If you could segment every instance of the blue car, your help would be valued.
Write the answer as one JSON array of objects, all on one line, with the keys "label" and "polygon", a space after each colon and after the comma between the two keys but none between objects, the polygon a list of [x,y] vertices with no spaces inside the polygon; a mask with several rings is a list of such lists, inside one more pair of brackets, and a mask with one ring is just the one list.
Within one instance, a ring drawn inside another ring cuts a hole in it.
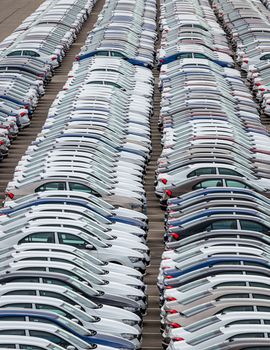
[{"label": "blue car", "polygon": [[[45,204],[57,203],[62,204],[69,204],[74,205],[81,206],[98,214],[104,217],[100,212],[98,211],[96,206],[92,205],[87,200],[79,199],[75,199],[59,197],[55,198],[51,197],[49,198],[42,198],[34,200],[33,201],[21,204],[13,208],[5,208],[0,210],[0,215],[6,215],[14,213],[21,210],[24,210],[33,206]],[[111,215],[105,216],[106,219],[110,220],[111,222],[115,222],[124,223],[145,229],[146,229],[147,223],[143,222],[138,219],[134,218],[128,218],[115,215],[112,213]]]},{"label": "blue car", "polygon": [[256,210],[247,208],[248,209],[237,208],[231,207],[233,208],[212,209],[206,209],[196,214],[194,214],[190,213],[190,214],[187,218],[183,219],[179,218],[180,219],[174,219],[168,220],[168,229],[171,225],[176,226],[180,226],[187,223],[191,221],[198,220],[198,219],[208,217],[212,215],[224,214],[228,213],[231,214],[235,213],[238,214],[255,216],[259,216],[260,212]]},{"label": "blue car", "polygon": [[134,65],[142,66],[150,69],[154,66],[150,63],[148,63],[144,61],[133,58],[128,57],[122,53],[118,51],[110,50],[103,50],[101,51],[97,50],[93,50],[95,51],[85,52],[87,53],[77,55],[75,58],[76,61],[80,61],[86,59],[96,56],[108,56],[122,58],[126,61]]},{"label": "blue car", "polygon": [[218,64],[219,66],[224,67],[233,68],[234,66],[235,65],[231,62],[223,61],[218,59],[212,58],[204,54],[187,51],[188,52],[178,52],[168,56],[159,59],[158,66],[159,68],[162,65],[170,63],[174,61],[186,58],[192,58],[205,59],[209,60],[214,63]]},{"label": "blue car", "polygon": [[163,271],[164,276],[172,276],[168,279],[164,279],[164,285],[166,286],[173,285],[173,279],[178,277],[183,276],[191,272],[211,267],[215,265],[219,265],[225,263],[231,263],[231,264],[239,262],[246,262],[251,264],[255,264],[262,267],[269,269],[270,265],[268,260],[263,258],[257,257],[250,257],[252,258],[245,257],[230,256],[226,257],[219,257],[221,258],[213,257],[209,258],[205,261],[200,262],[185,269],[181,270],[177,269],[178,268],[171,269],[167,269]]},{"label": "blue car", "polygon": [[66,318],[60,315],[56,314],[52,312],[44,311],[21,309],[0,309],[0,322],[11,321],[34,322],[47,323],[58,326],[67,331],[71,333],[84,341],[90,344],[94,344],[106,346],[115,348],[130,349],[135,349],[134,343],[119,337],[101,333],[94,331],[89,330],[79,325],[75,324]]}]

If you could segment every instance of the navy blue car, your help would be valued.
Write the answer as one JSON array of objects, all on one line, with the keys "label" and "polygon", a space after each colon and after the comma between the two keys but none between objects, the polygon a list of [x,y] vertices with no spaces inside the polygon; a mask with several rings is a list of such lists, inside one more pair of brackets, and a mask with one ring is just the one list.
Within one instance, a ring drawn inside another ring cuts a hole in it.
[{"label": "navy blue car", "polygon": [[33,322],[48,323],[59,327],[71,333],[86,342],[90,344],[94,344],[106,346],[115,348],[136,349],[133,343],[123,338],[106,334],[100,333],[86,329],[83,327],[73,323],[69,320],[62,316],[52,312],[35,310],[0,309],[0,322],[11,321]]},{"label": "navy blue car", "polygon": [[112,50],[95,50],[93,51],[87,52],[83,54],[80,54],[75,57],[76,60],[79,61],[90,58],[96,56],[108,56],[121,58],[130,63],[134,65],[142,66],[150,69],[154,66],[152,64],[135,58],[131,58],[118,51]]},{"label": "navy blue car", "polygon": [[188,51],[190,52],[178,52],[176,53],[163,58],[160,58],[158,64],[159,68],[162,65],[167,64],[180,59],[189,58],[206,59],[212,61],[212,62],[217,64],[222,67],[234,68],[234,64],[230,62],[224,61],[217,59],[212,58],[206,55],[201,53],[196,53],[192,52]]}]

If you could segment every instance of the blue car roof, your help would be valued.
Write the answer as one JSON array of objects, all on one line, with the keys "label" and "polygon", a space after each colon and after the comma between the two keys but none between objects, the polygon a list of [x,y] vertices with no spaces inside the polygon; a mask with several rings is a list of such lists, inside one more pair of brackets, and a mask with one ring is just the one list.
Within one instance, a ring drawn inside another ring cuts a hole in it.
[{"label": "blue car roof", "polygon": [[249,209],[251,210],[246,209],[236,208],[225,208],[223,209],[207,209],[200,213],[190,216],[191,217],[181,220],[181,219],[173,221],[174,225],[176,223],[180,225],[200,218],[209,217],[210,215],[219,214],[224,214],[228,213],[232,214],[232,213],[248,215],[257,216],[259,216],[257,210]]},{"label": "blue car roof", "polygon": [[[194,271],[207,267],[211,267],[212,265],[216,265],[227,262],[241,262],[239,261],[254,263],[261,265],[268,268],[270,267],[269,260],[258,257],[244,257],[238,256],[240,257],[233,256],[235,257],[231,257],[227,256],[229,257],[218,257],[220,258],[213,257],[207,258],[207,260],[199,263],[187,268],[186,269],[181,271],[176,269],[167,269],[163,272],[165,276],[170,275],[176,277],[184,275],[193,271]],[[166,280],[164,283],[166,284]]]},{"label": "blue car roof", "polygon": [[[62,204],[62,203],[78,205],[90,210],[104,217],[103,215],[102,215],[85,200],[66,198],[55,198],[49,197],[51,198],[40,198],[24,204],[21,204],[13,208],[8,208],[0,209],[0,215],[7,215],[13,213],[20,210],[28,208],[32,206],[37,206],[41,204],[47,204],[58,203]],[[144,224],[138,220],[130,218],[127,219],[123,217],[119,217],[115,215],[110,215],[106,217],[105,218],[112,221],[113,222],[126,223],[137,226],[141,227],[145,225]]]}]

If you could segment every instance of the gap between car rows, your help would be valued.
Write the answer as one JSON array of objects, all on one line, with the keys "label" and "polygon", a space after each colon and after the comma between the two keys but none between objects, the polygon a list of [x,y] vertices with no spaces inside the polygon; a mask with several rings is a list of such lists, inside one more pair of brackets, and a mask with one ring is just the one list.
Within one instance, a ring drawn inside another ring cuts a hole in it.
[{"label": "gap between car rows", "polygon": [[[151,130],[152,154],[146,170],[145,183],[145,188],[147,200],[147,214],[149,222],[148,244],[151,254],[151,261],[146,271],[146,275],[144,281],[147,286],[148,296],[148,309],[147,314],[144,318],[143,338],[142,349],[145,350],[156,350],[161,349],[162,339],[160,331],[160,315],[159,292],[157,285],[157,277],[160,265],[161,255],[164,249],[163,235],[164,233],[164,213],[160,208],[160,203],[154,192],[155,172],[157,165],[157,161],[160,155],[162,149],[161,144],[161,137],[158,125],[160,110],[160,99],[161,97],[158,85],[159,81],[159,71],[157,68],[157,64],[155,64],[153,71],[155,81],[153,103],[153,114],[150,122]],[[160,45],[160,35],[158,34],[156,45],[156,52]],[[157,23],[159,18],[159,0],[157,3]]]},{"label": "gap between car rows", "polygon": [[104,0],[97,0],[88,18],[83,25],[81,32],[78,34],[77,38],[64,58],[61,66],[56,71],[51,81],[47,86],[45,95],[41,98],[35,111],[34,111],[30,126],[27,128],[21,131],[18,137],[13,143],[9,151],[9,156],[5,159],[4,159],[0,165],[0,196],[1,202],[4,198],[4,192],[8,182],[12,179],[15,167],[27,148],[36,137],[36,136],[40,131],[46,119],[50,106],[66,81],[67,75],[71,68],[74,61],[74,58],[78,53],[86,40],[88,33],[93,27],[97,20],[99,14],[102,9],[105,2]]}]

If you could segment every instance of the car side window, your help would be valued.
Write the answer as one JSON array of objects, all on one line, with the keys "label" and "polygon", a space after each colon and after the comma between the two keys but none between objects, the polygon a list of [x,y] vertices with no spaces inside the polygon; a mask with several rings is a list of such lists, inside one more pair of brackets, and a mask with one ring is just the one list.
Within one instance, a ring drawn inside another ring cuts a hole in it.
[{"label": "car side window", "polygon": [[66,184],[63,182],[51,182],[44,184],[35,189],[35,192],[51,191],[60,190],[65,190],[66,188]]},{"label": "car side window", "polygon": [[243,177],[243,175],[236,171],[231,169],[223,168],[218,168],[218,170],[219,174],[223,175],[227,175],[238,176]]},{"label": "car side window", "polygon": [[6,304],[5,307],[14,308],[23,308],[30,309],[32,308],[32,304],[30,303],[9,303],[11,304]]},{"label": "car side window", "polygon": [[53,306],[44,304],[36,304],[36,309],[39,310],[47,310],[52,311],[57,314],[60,315],[64,316],[68,318],[72,318],[72,316],[65,312],[65,311]]},{"label": "car side window", "polygon": [[249,294],[247,293],[234,293],[230,294],[224,295],[216,299],[217,301],[227,299],[234,299],[245,298],[249,298]]},{"label": "car side window", "polygon": [[249,311],[253,311],[253,306],[251,305],[245,305],[241,306],[235,306],[224,308],[225,309],[221,310],[221,313],[235,312],[242,312]]},{"label": "car side window", "polygon": [[0,330],[0,335],[10,335],[25,336],[25,330],[17,329],[13,329],[11,330]]},{"label": "car side window", "polygon": [[210,167],[209,168],[205,168],[197,169],[188,174],[187,177],[188,178],[196,176],[212,174],[216,174],[216,168]]},{"label": "car side window", "polygon": [[8,54],[6,55],[9,56],[21,56],[22,52],[21,50],[18,50],[11,52]]},{"label": "car side window", "polygon": [[100,195],[95,191],[89,187],[85,185],[78,183],[69,182],[69,189],[72,191],[77,191],[86,193],[95,195],[96,196],[100,197]]},{"label": "car side window", "polygon": [[54,234],[53,232],[40,232],[38,233],[34,233],[29,235],[25,237],[19,241],[19,244],[26,243],[55,243],[55,239]]},{"label": "car side window", "polygon": [[74,247],[84,249],[88,243],[79,237],[75,235],[71,234],[63,233],[58,233],[59,241],[60,244],[64,244],[74,246]]},{"label": "car side window", "polygon": [[234,336],[229,339],[232,339],[248,338],[264,338],[264,333],[255,333],[249,332],[251,333],[246,333],[234,335]]},{"label": "car side window", "polygon": [[14,344],[0,344],[0,348],[4,348],[7,349],[5,348],[15,349],[16,347],[16,345]]},{"label": "car side window", "polygon": [[267,54],[263,56],[259,59],[262,60],[269,60],[270,58],[270,54]]},{"label": "car side window", "polygon": [[244,188],[251,188],[251,187],[240,181],[232,180],[225,180],[226,182],[226,186],[229,187]]},{"label": "car side window", "polygon": [[29,332],[30,336],[45,339],[49,341],[65,348],[66,348],[70,345],[71,345],[70,343],[54,334],[43,331],[31,330],[29,330]]},{"label": "car side window", "polygon": [[24,344],[19,344],[19,349],[30,350],[45,350],[42,348],[37,346]]},{"label": "car side window", "polygon": [[13,280],[9,280],[9,282],[14,283],[20,282],[27,283],[39,283],[39,278],[37,277],[18,277],[16,278],[11,279]]},{"label": "car side window", "polygon": [[259,223],[251,221],[252,220],[240,220],[241,229],[246,230],[259,232],[264,233],[268,233],[268,231],[269,231],[267,227]]},{"label": "car side window", "polygon": [[111,54],[112,57],[119,57],[123,58],[125,56],[123,54],[118,52],[112,51]]},{"label": "car side window", "polygon": [[177,55],[177,59],[192,58],[192,53],[181,53]]},{"label": "car side window", "polygon": [[95,55],[98,56],[109,56],[109,52],[107,51],[98,51],[98,53],[97,51]]},{"label": "car side window", "polygon": [[3,319],[1,316],[0,321],[7,322],[5,321],[10,322],[10,321],[17,322],[21,322],[25,321],[25,317],[23,316],[11,316],[7,317],[3,317]]},{"label": "car side window", "polygon": [[29,321],[31,322],[35,322],[46,323],[51,324],[54,322],[51,322],[51,321],[44,318],[38,317],[31,317],[33,316],[29,317]]},{"label": "car side window", "polygon": [[11,291],[4,294],[2,295],[36,295],[36,291],[34,290],[14,290],[16,291]]},{"label": "car side window", "polygon": [[203,54],[199,53],[194,53],[194,58],[204,59],[208,58]]},{"label": "car side window", "polygon": [[39,57],[41,56],[36,52],[31,50],[23,50],[22,55],[24,56]]},{"label": "car side window", "polygon": [[[40,291],[40,296],[56,298],[57,299],[59,299],[68,303],[72,304],[72,300],[71,300],[60,294],[55,292],[47,291]],[[75,302],[74,303],[75,305]]]},{"label": "car side window", "polygon": [[235,220],[229,220],[223,219],[225,220],[220,220],[212,223],[211,226],[213,230],[226,229],[237,229],[237,221]]},{"label": "car side window", "polygon": [[193,188],[194,190],[202,188],[215,187],[222,187],[223,185],[223,183],[221,179],[211,179],[213,180],[208,180],[202,181],[196,184]]}]

